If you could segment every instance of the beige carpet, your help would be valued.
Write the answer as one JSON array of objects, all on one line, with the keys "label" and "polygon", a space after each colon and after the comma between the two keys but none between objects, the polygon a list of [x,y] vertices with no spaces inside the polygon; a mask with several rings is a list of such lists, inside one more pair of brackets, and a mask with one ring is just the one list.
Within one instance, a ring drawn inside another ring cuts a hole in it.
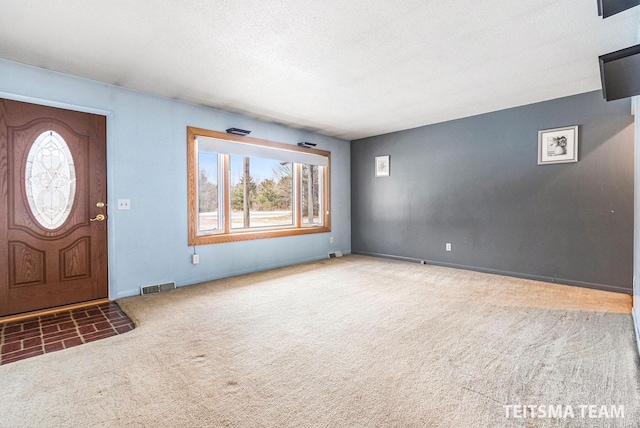
[{"label": "beige carpet", "polygon": [[[639,364],[630,313],[631,296],[362,256],[348,256],[227,279],[148,296],[123,299],[119,303],[137,325],[134,332],[0,367],[0,427],[92,426],[125,427],[489,427],[512,426],[639,426]],[[517,419],[505,417],[505,405],[573,406],[575,419]],[[581,419],[579,405],[624,405],[624,419]]]}]

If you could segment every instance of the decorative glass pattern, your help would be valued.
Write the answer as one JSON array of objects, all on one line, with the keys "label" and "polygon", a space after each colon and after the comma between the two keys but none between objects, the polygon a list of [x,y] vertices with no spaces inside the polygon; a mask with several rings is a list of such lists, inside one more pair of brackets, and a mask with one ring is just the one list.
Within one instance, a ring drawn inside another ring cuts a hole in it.
[{"label": "decorative glass pattern", "polygon": [[73,159],[65,140],[57,133],[53,131],[46,131],[39,136],[32,145],[27,158],[25,182],[27,198],[32,212],[39,223],[44,227],[51,230],[59,227],[65,222],[69,215],[74,201],[76,184],[75,169]]}]

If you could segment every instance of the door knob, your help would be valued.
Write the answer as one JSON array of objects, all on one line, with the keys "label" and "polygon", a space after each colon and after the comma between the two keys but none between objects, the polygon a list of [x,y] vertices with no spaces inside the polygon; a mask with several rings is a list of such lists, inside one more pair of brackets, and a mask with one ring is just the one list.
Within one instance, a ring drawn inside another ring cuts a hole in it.
[{"label": "door knob", "polygon": [[99,214],[94,218],[89,220],[92,222],[95,221],[100,221],[100,222],[105,220],[106,219],[105,215],[101,214]]}]

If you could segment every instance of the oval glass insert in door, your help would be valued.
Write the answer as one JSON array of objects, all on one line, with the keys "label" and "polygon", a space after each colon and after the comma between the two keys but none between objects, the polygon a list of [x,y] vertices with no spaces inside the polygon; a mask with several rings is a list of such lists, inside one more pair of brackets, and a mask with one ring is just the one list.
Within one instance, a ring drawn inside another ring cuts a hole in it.
[{"label": "oval glass insert in door", "polygon": [[30,209],[38,223],[45,228],[51,230],[58,228],[67,220],[74,202],[76,186],[75,168],[72,155],[65,140],[56,131],[46,131],[39,135],[32,145],[27,158],[25,179],[26,193]]}]

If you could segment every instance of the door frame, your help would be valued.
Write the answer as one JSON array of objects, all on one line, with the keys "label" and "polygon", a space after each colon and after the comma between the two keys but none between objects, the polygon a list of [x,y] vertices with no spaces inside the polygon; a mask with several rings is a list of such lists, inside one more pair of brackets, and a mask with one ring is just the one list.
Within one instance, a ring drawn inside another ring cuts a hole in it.
[{"label": "door frame", "polygon": [[113,204],[109,202],[115,200],[113,194],[113,177],[112,173],[113,157],[110,141],[113,111],[83,105],[75,104],[1,91],[0,92],[0,98],[44,106],[59,108],[73,111],[98,115],[105,116],[106,120],[106,157],[107,209],[107,274],[108,300],[115,300],[117,297],[117,291],[113,289],[112,275],[114,274],[115,246],[113,218],[112,214],[114,210]]}]

